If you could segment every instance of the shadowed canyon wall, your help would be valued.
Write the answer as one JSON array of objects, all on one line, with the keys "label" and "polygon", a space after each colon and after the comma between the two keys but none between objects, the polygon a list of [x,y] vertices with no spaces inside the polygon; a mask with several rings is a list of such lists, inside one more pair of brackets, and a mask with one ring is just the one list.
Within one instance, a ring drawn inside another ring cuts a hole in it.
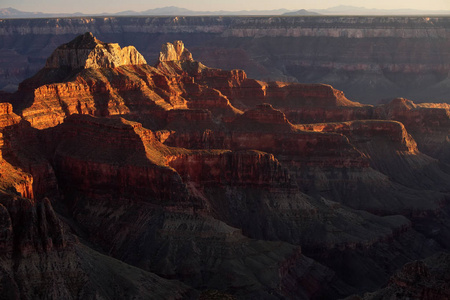
[{"label": "shadowed canyon wall", "polygon": [[329,83],[339,90],[344,90],[350,99],[365,103],[373,103],[402,96],[420,102],[449,101],[447,94],[449,88],[450,54],[447,50],[450,46],[450,19],[444,17],[232,17],[112,17],[41,19],[26,20],[22,19],[0,20],[0,89],[13,91],[22,80],[32,75],[45,65],[46,59],[55,47],[72,39],[77,35],[89,31],[105,42],[118,42],[121,46],[134,45],[151,65],[158,57],[160,45],[168,41],[182,39],[190,50],[196,52],[196,58],[207,66],[228,69],[245,69],[251,79],[294,81],[305,83]]}]

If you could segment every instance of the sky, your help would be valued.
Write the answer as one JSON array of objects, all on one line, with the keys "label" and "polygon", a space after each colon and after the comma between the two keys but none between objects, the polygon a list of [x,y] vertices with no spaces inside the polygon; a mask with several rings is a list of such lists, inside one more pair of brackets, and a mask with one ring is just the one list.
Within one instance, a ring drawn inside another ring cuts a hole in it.
[{"label": "sky", "polygon": [[332,7],[340,5],[346,5],[369,8],[388,9],[397,9],[404,8],[428,10],[450,10],[450,0],[367,0],[363,1],[359,0],[252,0],[172,0],[154,0],[150,1],[138,0],[0,0],[0,8],[12,7],[21,11],[55,13],[72,13],[76,12],[89,13],[100,13],[104,12],[113,13],[129,10],[142,11],[154,8],[170,6],[175,6],[200,11],[211,11],[226,10],[230,11],[247,10],[267,10],[283,8],[291,10],[308,9],[320,9]]}]

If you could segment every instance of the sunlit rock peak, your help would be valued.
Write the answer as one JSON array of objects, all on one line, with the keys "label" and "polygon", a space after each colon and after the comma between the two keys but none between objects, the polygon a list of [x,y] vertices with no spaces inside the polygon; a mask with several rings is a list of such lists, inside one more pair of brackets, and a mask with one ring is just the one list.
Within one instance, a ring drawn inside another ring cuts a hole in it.
[{"label": "sunlit rock peak", "polygon": [[159,57],[159,61],[161,62],[176,61],[191,61],[193,60],[192,55],[189,51],[189,50],[184,47],[184,43],[182,41],[178,40],[171,43],[166,43],[162,45],[161,51]]},{"label": "sunlit rock peak", "polygon": [[69,68],[73,69],[86,68],[113,68],[125,65],[138,65],[147,64],[147,63],[143,56],[138,52],[134,46],[130,46],[122,48],[116,43],[104,43],[95,38],[91,32],[86,32],[86,33],[77,37],[72,41],[57,48],[47,60],[45,68]]}]

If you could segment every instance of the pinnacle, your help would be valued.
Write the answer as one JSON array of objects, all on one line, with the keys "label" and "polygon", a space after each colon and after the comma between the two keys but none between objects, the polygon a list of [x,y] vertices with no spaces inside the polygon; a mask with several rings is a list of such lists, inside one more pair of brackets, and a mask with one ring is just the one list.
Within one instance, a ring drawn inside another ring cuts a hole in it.
[{"label": "pinnacle", "polygon": [[67,49],[91,49],[95,48],[98,44],[104,44],[104,43],[95,38],[93,34],[91,32],[87,32],[83,34],[78,36],[74,39],[68,43],[63,45],[62,47]]}]

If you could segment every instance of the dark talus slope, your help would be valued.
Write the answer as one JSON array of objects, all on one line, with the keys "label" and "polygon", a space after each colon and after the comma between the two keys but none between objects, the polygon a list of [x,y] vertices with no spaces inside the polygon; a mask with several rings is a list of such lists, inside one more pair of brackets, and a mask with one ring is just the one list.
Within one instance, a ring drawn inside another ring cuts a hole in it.
[{"label": "dark talus slope", "polygon": [[182,38],[196,54],[199,59],[207,65],[225,69],[233,68],[246,69],[250,77],[262,80],[293,80],[304,83],[327,83],[346,91],[350,98],[366,103],[402,96],[417,101],[447,101],[448,77],[450,58],[447,51],[450,23],[448,17],[345,17],[341,16],[256,17],[113,17],[0,20],[0,62],[0,89],[8,88],[12,90],[24,79],[31,76],[43,66],[55,47],[87,31],[94,32],[101,40],[136,46],[145,57],[157,59],[161,44]]},{"label": "dark talus slope", "polygon": [[148,272],[130,266],[99,253],[81,244],[72,236],[54,211],[50,202],[47,198],[40,200],[25,199],[19,196],[13,186],[3,187],[0,193],[0,230],[1,234],[0,245],[1,252],[0,277],[3,299],[94,299],[98,297],[115,297],[119,296],[124,299],[151,297],[157,299],[184,299],[196,296],[196,292],[179,282],[166,280]]},{"label": "dark talus slope", "polygon": [[[120,261],[101,256],[118,272],[128,265],[134,265],[123,284],[137,289],[142,297],[152,295],[147,289],[141,289],[135,280],[145,273],[162,285],[156,295],[164,295],[167,287],[176,286],[167,297],[207,296],[215,291],[242,299],[284,299],[336,298],[379,289],[387,283],[394,271],[406,263],[448,250],[448,199],[448,169],[445,164],[422,153],[405,125],[396,121],[388,106],[367,106],[348,100],[343,93],[327,85],[268,83],[251,79],[241,70],[226,71],[207,67],[194,59],[181,41],[164,44],[155,67],[144,64],[139,52],[104,43],[87,33],[57,49],[40,72],[21,84],[19,92],[8,96],[14,103],[16,114],[6,102],[2,112],[4,165],[14,170],[15,177],[4,181],[5,189],[39,201],[47,197],[71,229],[83,241]],[[115,281],[102,276],[103,267],[96,271],[86,267],[83,272],[108,291]],[[89,262],[96,254],[76,242],[68,251],[75,249],[82,261]],[[408,125],[428,111],[413,111],[418,114]],[[73,239],[70,233],[62,233],[66,240]],[[27,188],[22,188],[15,182],[24,182]],[[385,115],[384,120],[370,120]]]},{"label": "dark talus slope", "polygon": [[392,276],[387,287],[376,292],[364,295],[361,299],[385,299],[394,297],[399,298],[422,299],[448,299],[450,296],[449,276],[450,272],[450,258],[448,253],[441,253],[428,258],[422,261],[415,261],[407,264]]}]

